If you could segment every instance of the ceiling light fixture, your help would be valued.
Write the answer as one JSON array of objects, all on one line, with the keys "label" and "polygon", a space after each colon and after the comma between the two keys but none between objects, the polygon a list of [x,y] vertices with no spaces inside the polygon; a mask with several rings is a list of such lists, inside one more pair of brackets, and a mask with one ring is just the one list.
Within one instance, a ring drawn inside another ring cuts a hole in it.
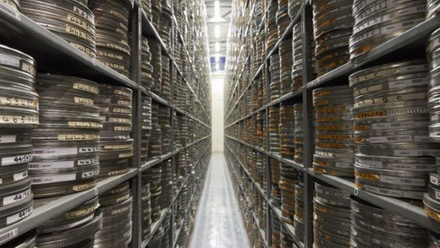
[{"label": "ceiling light fixture", "polygon": [[217,25],[215,25],[215,38],[219,38],[220,36],[220,27],[217,23]]},{"label": "ceiling light fixture", "polygon": [[215,12],[215,17],[216,19],[220,18],[220,4],[218,0],[214,2]]}]

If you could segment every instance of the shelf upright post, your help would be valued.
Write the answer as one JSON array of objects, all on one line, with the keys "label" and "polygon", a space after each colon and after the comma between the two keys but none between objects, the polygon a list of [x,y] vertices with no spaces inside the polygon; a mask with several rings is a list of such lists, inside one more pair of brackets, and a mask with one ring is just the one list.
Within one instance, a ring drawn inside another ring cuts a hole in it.
[{"label": "shelf upright post", "polygon": [[[270,202],[272,197],[271,192],[272,185],[271,176],[271,168],[270,159],[267,151],[265,156],[266,164],[265,162],[266,168],[265,167],[266,175],[266,184],[267,186],[266,191],[267,201],[266,199],[267,218],[266,222],[267,226],[266,237],[266,245],[271,248],[272,244],[271,239],[272,233],[271,226],[271,213]],[[270,87],[271,77],[270,77],[268,60],[264,60],[264,69],[266,73],[266,86],[265,84],[266,89],[265,114],[266,135],[265,139],[266,147],[266,151],[270,150],[270,143],[269,120],[269,111],[268,104],[270,101]]]},{"label": "shelf upright post", "polygon": [[[170,58],[170,62],[168,66],[170,67],[170,88],[171,94],[170,103],[172,107],[170,110],[171,114],[171,139],[170,143],[172,147],[173,155],[176,150],[174,139],[175,141],[174,125],[175,121],[174,116],[175,111],[174,98],[175,82],[173,81],[175,73],[177,69],[175,66],[174,54],[175,44],[175,37],[176,27],[175,23],[171,20],[171,38],[170,36],[171,44],[171,51],[169,51]],[[174,245],[175,228],[178,226],[174,226],[177,219],[175,215],[176,212],[174,198],[175,200],[174,193],[176,192],[173,188],[171,212],[170,235],[169,234],[170,244]],[[175,159],[176,155],[171,157],[171,164],[173,171],[172,176],[172,180],[176,185],[177,179],[174,172],[176,172],[174,167],[176,162]],[[171,9],[173,10],[173,0],[171,3]],[[174,15],[174,10],[171,14]]]},{"label": "shelf upright post", "polygon": [[[139,85],[141,81],[141,60],[142,14],[142,9],[140,0],[136,0],[131,21],[132,33],[131,42],[132,66],[131,79]],[[142,223],[141,194],[141,173],[137,173],[137,175],[131,179],[131,186],[133,198],[133,202],[132,219],[133,223],[132,240],[132,246],[136,248],[140,248],[142,241]],[[140,126],[141,117],[142,103],[141,99],[142,93],[139,87],[138,89],[134,91],[133,104],[133,132],[134,144],[133,167],[140,168],[141,166],[141,124]]]},{"label": "shelf upright post", "polygon": [[304,145],[303,149],[304,153],[304,166],[305,170],[304,177],[304,241],[304,247],[311,248],[313,244],[313,202],[312,204],[313,197],[314,179],[311,175],[307,173],[307,169],[313,167],[313,153],[314,149],[313,138],[314,129],[313,124],[313,119],[312,90],[306,87],[308,82],[312,80],[312,64],[311,42],[313,42],[312,11],[312,7],[309,2],[310,1],[305,0],[301,15],[302,21],[302,40],[303,80],[303,84],[304,88],[303,93],[303,105]]}]

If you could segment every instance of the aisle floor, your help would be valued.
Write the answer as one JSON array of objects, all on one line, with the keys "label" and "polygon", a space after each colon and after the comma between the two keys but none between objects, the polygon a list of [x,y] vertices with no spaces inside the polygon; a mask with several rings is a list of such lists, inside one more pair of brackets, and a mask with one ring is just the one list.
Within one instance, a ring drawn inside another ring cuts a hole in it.
[{"label": "aisle floor", "polygon": [[209,169],[196,217],[195,224],[189,246],[191,248],[246,248],[250,247],[238,203],[233,191],[232,184],[225,157],[223,153],[213,153],[212,155]]}]

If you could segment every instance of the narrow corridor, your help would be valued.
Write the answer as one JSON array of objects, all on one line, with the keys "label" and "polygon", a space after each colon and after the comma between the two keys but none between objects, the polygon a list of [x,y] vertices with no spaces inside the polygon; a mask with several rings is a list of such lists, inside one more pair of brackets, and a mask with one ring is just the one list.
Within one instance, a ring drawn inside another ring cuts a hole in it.
[{"label": "narrow corridor", "polygon": [[229,172],[227,168],[225,157],[223,153],[213,153],[211,159],[210,166],[206,180],[195,222],[194,228],[189,245],[190,248],[246,248],[250,247],[242,218],[237,201],[234,194]]}]

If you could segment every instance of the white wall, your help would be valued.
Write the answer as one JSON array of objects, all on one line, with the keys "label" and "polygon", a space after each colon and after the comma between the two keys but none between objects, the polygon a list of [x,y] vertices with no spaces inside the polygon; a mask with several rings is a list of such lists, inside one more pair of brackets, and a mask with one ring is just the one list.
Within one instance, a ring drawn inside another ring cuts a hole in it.
[{"label": "white wall", "polygon": [[224,146],[223,144],[224,140],[224,75],[212,75],[211,85],[212,103],[212,143],[213,141],[212,150],[214,152],[224,152]]}]

